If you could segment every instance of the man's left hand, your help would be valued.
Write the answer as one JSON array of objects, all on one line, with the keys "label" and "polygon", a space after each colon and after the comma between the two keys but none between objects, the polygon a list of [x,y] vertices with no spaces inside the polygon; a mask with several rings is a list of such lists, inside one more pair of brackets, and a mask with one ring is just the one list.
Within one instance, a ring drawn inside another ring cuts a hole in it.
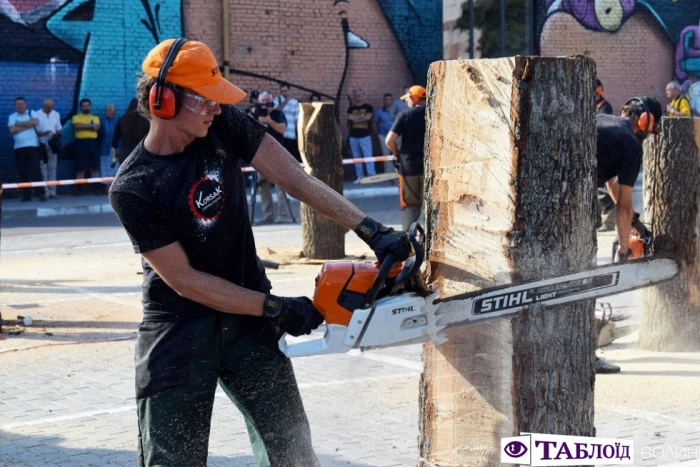
[{"label": "man's left hand", "polygon": [[411,246],[406,232],[400,231],[396,231],[392,228],[389,228],[370,218],[366,217],[355,229],[356,234],[373,250],[379,262],[383,263],[386,256],[390,253],[394,254],[396,258],[395,261],[401,262],[407,259],[411,251]]},{"label": "man's left hand", "polygon": [[258,118],[259,122],[263,123],[268,124],[272,122],[272,120],[269,116],[259,116]]},{"label": "man's left hand", "polygon": [[628,260],[631,254],[632,250],[628,247],[626,251],[621,250],[619,246],[618,248],[617,253],[617,258],[619,262],[624,262]]}]

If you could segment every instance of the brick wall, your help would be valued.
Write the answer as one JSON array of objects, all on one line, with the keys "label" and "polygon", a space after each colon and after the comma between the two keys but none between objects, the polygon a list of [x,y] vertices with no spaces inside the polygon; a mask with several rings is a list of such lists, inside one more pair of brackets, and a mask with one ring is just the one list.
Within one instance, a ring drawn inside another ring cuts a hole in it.
[{"label": "brick wall", "polygon": [[[425,13],[417,25],[415,15],[408,15],[410,3],[406,0],[379,1],[375,0],[356,0],[335,4],[329,0],[264,1],[256,0],[240,0],[231,4],[230,51],[231,80],[245,90],[265,89],[277,92],[280,81],[288,81],[292,86],[292,92],[299,100],[307,100],[313,90],[330,100],[341,94],[341,115],[349,104],[346,96],[359,86],[364,89],[371,104],[380,107],[383,94],[390,91],[397,98],[405,85],[424,81],[429,63],[442,57],[441,28],[441,5],[430,0],[412,2]],[[183,11],[185,33],[191,38],[208,42],[222,63],[221,1],[185,0]],[[367,48],[350,48],[346,73],[346,48],[342,21],[345,17],[351,33],[367,43]]]},{"label": "brick wall", "polygon": [[598,78],[604,83],[606,98],[612,103],[615,113],[631,97],[645,95],[656,97],[664,107],[668,101],[664,93],[666,84],[674,77],[674,47],[660,26],[648,13],[640,12],[629,18],[616,33],[595,32],[585,28],[570,15],[562,13],[553,14],[545,23],[540,38],[540,51],[543,56],[568,56],[577,54],[589,56],[596,61]]}]

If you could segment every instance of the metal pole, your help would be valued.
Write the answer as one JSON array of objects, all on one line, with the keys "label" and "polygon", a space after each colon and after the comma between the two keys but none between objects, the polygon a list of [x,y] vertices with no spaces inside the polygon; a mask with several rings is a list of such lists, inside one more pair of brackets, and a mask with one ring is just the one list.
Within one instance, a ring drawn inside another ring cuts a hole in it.
[{"label": "metal pole", "polygon": [[505,0],[500,0],[500,56],[503,57],[505,56]]},{"label": "metal pole", "polygon": [[475,59],[474,36],[474,0],[468,0],[469,10],[469,54],[471,59]]}]

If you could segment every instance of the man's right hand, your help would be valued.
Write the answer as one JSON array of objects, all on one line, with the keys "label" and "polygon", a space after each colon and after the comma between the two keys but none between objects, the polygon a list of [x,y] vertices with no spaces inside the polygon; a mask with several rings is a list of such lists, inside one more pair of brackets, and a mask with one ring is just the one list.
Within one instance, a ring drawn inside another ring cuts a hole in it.
[{"label": "man's right hand", "polygon": [[310,334],[312,330],[316,329],[324,320],[323,316],[314,308],[311,300],[307,297],[279,297],[268,293],[263,304],[263,316],[269,319],[283,331],[288,333],[296,337],[305,334]]}]

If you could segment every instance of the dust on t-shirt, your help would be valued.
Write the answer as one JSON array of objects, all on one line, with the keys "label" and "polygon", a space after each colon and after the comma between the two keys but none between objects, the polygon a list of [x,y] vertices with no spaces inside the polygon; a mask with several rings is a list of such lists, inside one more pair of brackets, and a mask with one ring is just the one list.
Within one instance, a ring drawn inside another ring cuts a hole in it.
[{"label": "dust on t-shirt", "polygon": [[[265,134],[265,128],[234,106],[222,106],[222,114],[216,117],[207,137],[196,139],[180,153],[169,155],[157,155],[146,151],[142,141],[121,166],[110,190],[110,202],[131,240],[136,253],[142,253],[180,242],[193,268],[219,277],[246,288],[256,290],[266,281],[264,269],[257,257],[252,230],[248,215],[244,181],[239,161],[251,162]],[[215,312],[214,310],[185,298],[170,288],[151,266],[143,259],[143,295],[144,315],[150,319],[169,321]]]}]

